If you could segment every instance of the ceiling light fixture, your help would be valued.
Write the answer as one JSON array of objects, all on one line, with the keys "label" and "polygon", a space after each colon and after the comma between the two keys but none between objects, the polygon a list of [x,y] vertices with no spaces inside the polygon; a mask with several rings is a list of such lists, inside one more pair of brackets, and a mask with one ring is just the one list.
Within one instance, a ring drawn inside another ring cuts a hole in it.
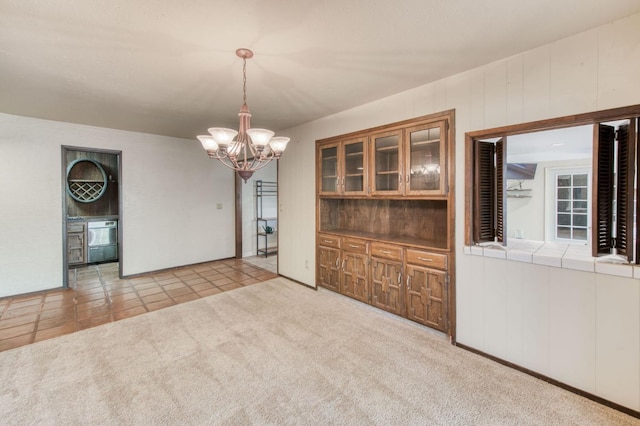
[{"label": "ceiling light fixture", "polygon": [[243,59],[243,102],[239,114],[239,130],[213,127],[208,129],[210,135],[203,135],[197,136],[210,157],[218,160],[225,166],[236,171],[245,182],[252,176],[254,172],[264,167],[275,159],[279,159],[291,138],[285,137],[274,137],[274,132],[270,130],[257,128],[250,128],[250,121],[251,115],[246,102],[246,61],[254,56],[250,49],[241,48],[236,50],[236,55]]}]

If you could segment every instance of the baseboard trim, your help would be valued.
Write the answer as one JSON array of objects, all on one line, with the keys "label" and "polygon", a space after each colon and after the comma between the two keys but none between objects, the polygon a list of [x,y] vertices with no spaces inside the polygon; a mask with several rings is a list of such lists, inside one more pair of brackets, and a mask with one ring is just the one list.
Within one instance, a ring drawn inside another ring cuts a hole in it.
[{"label": "baseboard trim", "polygon": [[552,378],[518,365],[494,356],[476,349],[454,341],[454,345],[468,351],[484,357],[498,363],[514,369],[561,388],[621,412],[636,418],[640,418],[640,411],[636,411],[632,409],[618,404],[577,388],[571,386]]},{"label": "baseboard trim", "polygon": [[290,281],[291,281],[296,284],[300,285],[306,288],[310,289],[314,291],[317,291],[318,289],[317,287],[313,287],[300,281],[296,280],[285,275],[279,274],[277,275],[284,278],[285,278]]},{"label": "baseboard trim", "polygon": [[140,277],[150,274],[154,274],[166,272],[183,268],[192,267],[208,263],[216,262],[220,262],[228,260],[232,260],[237,259],[234,257],[227,258],[217,259],[188,264],[164,268],[143,272],[126,275],[121,276],[122,279],[128,279]]}]

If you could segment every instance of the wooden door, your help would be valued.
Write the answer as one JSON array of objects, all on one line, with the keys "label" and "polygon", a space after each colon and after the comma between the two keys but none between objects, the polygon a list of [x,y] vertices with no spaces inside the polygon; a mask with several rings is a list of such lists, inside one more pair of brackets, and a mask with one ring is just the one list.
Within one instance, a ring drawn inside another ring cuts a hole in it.
[{"label": "wooden door", "polygon": [[404,316],[405,306],[404,300],[403,279],[402,275],[403,267],[402,263],[374,257],[371,260],[371,303],[372,305],[398,315]]},{"label": "wooden door", "polygon": [[446,272],[412,265],[407,265],[407,286],[406,290],[407,304],[407,318],[416,321],[433,328],[446,332],[448,328],[448,324],[446,314],[447,310],[447,295]]},{"label": "wooden door", "polygon": [[317,284],[321,286],[340,293],[340,277],[339,273],[340,261],[340,250],[336,248],[318,246],[318,271]]},{"label": "wooden door", "polygon": [[342,275],[342,293],[345,295],[361,301],[367,303],[369,298],[368,285],[368,256],[356,253],[343,252]]}]

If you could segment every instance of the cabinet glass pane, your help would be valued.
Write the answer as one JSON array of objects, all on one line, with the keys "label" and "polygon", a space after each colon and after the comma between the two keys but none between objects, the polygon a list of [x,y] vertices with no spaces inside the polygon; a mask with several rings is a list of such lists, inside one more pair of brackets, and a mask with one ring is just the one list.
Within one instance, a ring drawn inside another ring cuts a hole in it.
[{"label": "cabinet glass pane", "polygon": [[321,192],[337,192],[337,147],[331,147],[329,148],[325,148],[321,150],[321,156],[322,166],[321,172],[322,176],[321,183]]},{"label": "cabinet glass pane", "polygon": [[399,135],[392,135],[387,137],[375,138],[375,181],[376,189],[381,191],[390,190],[398,190],[399,168]]},{"label": "cabinet glass pane", "polygon": [[346,144],[344,148],[345,168],[345,191],[351,192],[352,191],[363,191],[364,187],[364,142],[355,142],[357,143]]},{"label": "cabinet glass pane", "polygon": [[417,190],[438,190],[440,187],[440,178],[441,174],[440,165],[440,127],[416,131],[410,133],[410,188],[412,191]]}]

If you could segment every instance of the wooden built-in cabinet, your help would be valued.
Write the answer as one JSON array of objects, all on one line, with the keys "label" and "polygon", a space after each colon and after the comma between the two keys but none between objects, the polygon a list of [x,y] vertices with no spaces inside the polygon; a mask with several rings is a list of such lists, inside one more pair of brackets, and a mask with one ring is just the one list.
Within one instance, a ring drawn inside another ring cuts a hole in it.
[{"label": "wooden built-in cabinet", "polygon": [[447,333],[454,339],[454,263],[454,158],[453,111],[440,113],[323,140],[317,141],[317,263],[316,279],[317,285]]},{"label": "wooden built-in cabinet", "polygon": [[368,280],[369,273],[368,272],[368,245],[365,241],[345,238],[342,244],[342,258],[340,278],[341,278],[341,292],[346,295],[366,303],[369,299]]},{"label": "wooden built-in cabinet", "polygon": [[318,242],[317,281],[320,286],[339,292],[341,291],[340,282],[340,238],[333,236],[320,236]]},{"label": "wooden built-in cabinet", "polygon": [[367,160],[366,140],[364,137],[352,140],[344,141],[328,144],[320,148],[319,156],[320,160],[320,173],[319,190],[322,195],[365,195],[368,188],[367,177],[365,173]]},{"label": "wooden built-in cabinet", "polygon": [[69,265],[82,264],[86,263],[87,255],[86,222],[74,222],[67,224],[67,259]]},{"label": "wooden built-in cabinet", "polygon": [[411,249],[407,249],[406,280],[407,314],[407,318],[440,330],[445,330],[448,319],[448,312],[447,307],[448,293],[447,259],[445,255],[430,253]]},{"label": "wooden built-in cabinet", "polygon": [[404,315],[405,309],[405,295],[403,289],[403,277],[402,248],[397,246],[372,242],[371,263],[372,292],[371,297],[371,305],[399,315]]}]

